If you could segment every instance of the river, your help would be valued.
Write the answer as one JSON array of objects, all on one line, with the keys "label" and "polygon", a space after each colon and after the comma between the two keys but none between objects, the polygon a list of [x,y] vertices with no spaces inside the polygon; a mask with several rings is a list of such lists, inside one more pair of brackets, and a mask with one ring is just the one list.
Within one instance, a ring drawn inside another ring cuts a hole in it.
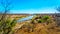
[{"label": "river", "polygon": [[17,22],[21,22],[26,21],[32,19],[34,15],[30,16],[27,17],[23,18],[22,18],[18,20],[17,21]]}]

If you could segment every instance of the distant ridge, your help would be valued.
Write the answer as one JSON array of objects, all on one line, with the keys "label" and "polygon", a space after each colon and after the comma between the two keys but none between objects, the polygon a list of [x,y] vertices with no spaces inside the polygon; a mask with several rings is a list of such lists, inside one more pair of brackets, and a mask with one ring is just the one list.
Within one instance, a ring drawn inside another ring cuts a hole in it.
[{"label": "distant ridge", "polygon": [[[11,13],[7,13],[7,15],[31,15],[29,13],[17,13],[19,14],[15,13],[17,14]],[[60,14],[60,13],[36,13],[32,14],[32,15],[39,14],[37,15],[42,14]],[[0,13],[1,16],[3,13]]]}]

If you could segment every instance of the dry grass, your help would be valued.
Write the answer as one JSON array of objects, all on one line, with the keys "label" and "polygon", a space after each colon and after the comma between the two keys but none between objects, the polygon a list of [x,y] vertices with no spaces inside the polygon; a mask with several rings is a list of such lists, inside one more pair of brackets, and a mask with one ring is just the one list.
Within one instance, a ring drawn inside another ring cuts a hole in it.
[{"label": "dry grass", "polygon": [[[17,34],[60,34],[60,27],[55,26],[55,24],[51,24],[45,25],[47,24],[36,23],[38,24],[34,24],[32,25],[34,26],[29,26],[33,24],[28,25],[27,27],[26,25],[22,26],[23,27],[19,29],[14,33]],[[32,27],[33,27],[33,28],[32,29]]]},{"label": "dry grass", "polygon": [[60,34],[60,27],[57,26],[55,22],[55,20],[54,22],[51,16],[51,20],[53,21],[50,22],[53,22],[48,24],[46,23],[33,23],[35,24],[31,23],[25,22],[27,23],[23,22],[24,23],[26,23],[22,25],[20,29],[19,27],[16,32],[13,34]]}]

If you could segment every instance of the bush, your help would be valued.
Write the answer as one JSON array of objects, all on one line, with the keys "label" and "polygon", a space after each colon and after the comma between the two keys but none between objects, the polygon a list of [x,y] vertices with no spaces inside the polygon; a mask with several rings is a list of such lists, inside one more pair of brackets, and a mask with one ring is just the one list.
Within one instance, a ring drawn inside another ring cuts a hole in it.
[{"label": "bush", "polygon": [[14,18],[13,20],[9,17],[7,18],[3,21],[2,19],[0,22],[0,34],[13,34],[13,30],[12,30],[16,23],[16,20]]},{"label": "bush", "polygon": [[44,23],[47,22],[45,23],[49,22],[50,24],[51,18],[50,20],[50,16],[46,16],[48,15],[44,16],[38,20],[38,23]]},{"label": "bush", "polygon": [[48,20],[50,17],[46,15],[47,16],[43,16],[43,18],[44,20]]},{"label": "bush", "polygon": [[39,18],[38,23],[42,23],[43,21],[44,20],[40,19]]}]

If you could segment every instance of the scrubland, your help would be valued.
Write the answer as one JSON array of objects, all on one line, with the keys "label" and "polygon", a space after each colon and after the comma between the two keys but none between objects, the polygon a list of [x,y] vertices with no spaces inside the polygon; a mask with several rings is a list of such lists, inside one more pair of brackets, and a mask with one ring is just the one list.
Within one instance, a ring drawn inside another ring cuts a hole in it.
[{"label": "scrubland", "polygon": [[[15,30],[14,34],[60,34],[60,26],[57,25],[54,17],[46,15],[44,16],[36,16],[38,15],[34,16],[30,21],[29,19],[27,23],[27,21],[21,23],[17,23],[15,27],[16,29]],[[18,28],[16,28],[16,27],[17,27]]]}]

